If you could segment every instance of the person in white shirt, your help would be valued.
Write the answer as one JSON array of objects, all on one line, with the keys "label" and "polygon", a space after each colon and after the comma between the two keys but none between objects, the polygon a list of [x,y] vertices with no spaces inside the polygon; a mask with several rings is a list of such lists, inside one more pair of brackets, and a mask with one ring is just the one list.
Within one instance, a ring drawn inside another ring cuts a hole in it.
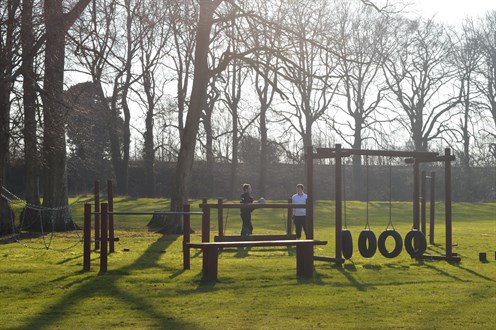
[{"label": "person in white shirt", "polygon": [[[293,219],[295,226],[296,234],[296,238],[299,239],[301,238],[302,228],[305,233],[305,237],[307,236],[306,223],[306,208],[294,208],[293,211]],[[304,191],[304,184],[297,184],[296,189],[297,193],[292,196],[292,203],[297,204],[306,204],[307,195]]]}]

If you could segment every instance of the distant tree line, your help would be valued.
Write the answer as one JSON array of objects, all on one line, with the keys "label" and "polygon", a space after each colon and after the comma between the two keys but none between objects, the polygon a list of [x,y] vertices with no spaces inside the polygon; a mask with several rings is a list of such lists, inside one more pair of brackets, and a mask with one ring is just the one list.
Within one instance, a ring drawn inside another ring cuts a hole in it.
[{"label": "distant tree line", "polygon": [[[231,195],[229,190],[231,183],[228,175],[229,163],[217,163],[212,172],[207,172],[208,164],[203,160],[194,163],[190,199],[200,199],[204,198],[215,199],[219,198],[236,201],[241,193],[242,183],[252,183],[254,197],[275,200],[287,200],[295,191],[295,185],[306,181],[304,167],[300,164],[272,164],[268,166],[267,187],[263,193],[257,183],[261,176],[257,168],[248,163],[240,163],[240,172],[234,184],[237,188]],[[368,170],[369,200],[376,201],[412,201],[413,191],[413,167],[405,165],[393,165],[390,169],[388,164],[370,165]],[[492,201],[496,200],[496,169],[492,167],[479,167],[472,170],[470,179],[471,185],[467,187],[464,178],[465,174],[462,167],[452,167],[452,196],[455,201],[475,202]],[[68,190],[69,194],[75,196],[85,195],[90,197],[93,193],[95,179],[99,181],[102,195],[105,195],[107,180],[113,176],[111,163],[107,162],[98,176],[89,176],[84,167],[69,167]],[[314,195],[317,200],[334,200],[335,196],[334,164],[315,164],[314,169]],[[175,162],[156,162],[154,187],[157,198],[171,198],[175,172]],[[129,169],[129,197],[146,197],[149,186],[142,180],[145,170],[143,161],[131,161]],[[430,199],[430,174],[435,171],[435,182],[436,200],[440,202],[444,201],[444,166],[427,166],[421,169],[426,172],[427,179],[426,183],[427,195]],[[6,171],[14,188],[10,191],[23,198],[26,186],[23,165],[15,164]],[[343,166],[344,197],[349,200],[367,200],[364,193],[358,199],[352,194],[356,181],[353,175],[353,168],[351,164]],[[366,183],[359,183],[360,190],[366,192]],[[367,176],[367,169],[363,168],[363,176]]]}]

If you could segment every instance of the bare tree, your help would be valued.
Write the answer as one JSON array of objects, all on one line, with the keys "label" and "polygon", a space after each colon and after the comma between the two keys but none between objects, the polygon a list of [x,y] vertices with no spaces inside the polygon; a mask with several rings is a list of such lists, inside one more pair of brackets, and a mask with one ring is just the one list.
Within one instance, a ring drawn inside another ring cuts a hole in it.
[{"label": "bare tree", "polygon": [[451,58],[457,68],[457,78],[461,81],[460,86],[461,90],[460,115],[456,123],[456,133],[462,146],[459,156],[464,173],[463,180],[463,190],[467,192],[470,197],[473,188],[471,174],[471,170],[472,150],[475,145],[473,139],[476,136],[473,133],[476,123],[480,117],[479,108],[477,99],[478,95],[475,82],[482,63],[481,41],[480,36],[474,21],[467,18],[459,31],[454,33],[454,38],[456,38],[456,43],[453,51],[455,55]]},{"label": "bare tree", "polygon": [[423,151],[428,150],[429,141],[443,137],[441,136],[451,129],[448,125],[454,108],[460,101],[461,89],[454,85],[456,81],[456,70],[447,59],[452,55],[453,45],[443,26],[437,24],[430,20],[417,19],[415,20],[402,20],[396,30],[394,36],[396,44],[392,56],[384,63],[384,69],[386,80],[393,97],[390,100],[393,106],[398,106],[402,113],[399,117],[400,124],[408,131],[415,150]]},{"label": "bare tree", "polygon": [[477,88],[481,95],[482,100],[480,104],[481,108],[489,114],[493,125],[488,129],[486,129],[486,134],[492,136],[493,144],[496,139],[496,41],[494,35],[496,28],[496,11],[491,11],[483,18],[481,26],[481,47],[483,59],[479,73],[480,79],[477,80]]},{"label": "bare tree", "polygon": [[167,24],[167,10],[155,1],[143,1],[138,9],[137,22],[140,37],[138,38],[139,52],[138,58],[141,65],[141,79],[140,83],[143,93],[139,91],[136,92],[138,98],[145,109],[145,130],[143,134],[144,142],[143,146],[144,176],[145,195],[149,197],[155,197],[155,176],[154,172],[155,154],[154,129],[154,121],[157,105],[164,96],[164,85],[168,80],[163,75],[163,68],[160,64],[168,52],[168,40],[170,36],[170,30]]},{"label": "bare tree", "polygon": [[[382,76],[382,63],[387,55],[386,42],[388,35],[389,24],[388,17],[379,13],[372,7],[351,1],[340,1],[336,9],[338,24],[337,39],[335,49],[338,54],[337,58],[339,63],[337,70],[341,79],[338,93],[344,101],[335,104],[346,116],[346,123],[341,123],[339,119],[343,117],[338,115],[333,119],[336,134],[340,135],[343,141],[351,141],[350,146],[355,149],[361,149],[365,140],[371,136],[375,126],[382,121],[387,120],[386,116],[379,114],[380,107],[385,95],[386,85]],[[353,155],[353,169],[354,189],[352,197],[358,199],[363,197],[361,161],[361,155]]]},{"label": "bare tree", "polygon": [[292,24],[295,39],[290,52],[294,54],[292,58],[292,64],[286,66],[284,77],[290,83],[284,87],[286,95],[290,95],[288,101],[291,106],[279,111],[279,114],[291,128],[288,132],[297,132],[304,146],[312,145],[312,129],[315,123],[327,113],[336,91],[336,65],[335,56],[329,51],[332,46],[327,38],[322,37],[323,26],[328,26],[330,17],[325,15],[330,11],[327,1],[306,1],[298,3],[290,3],[286,17],[288,24]]},{"label": "bare tree", "polygon": [[[106,99],[106,90],[110,90],[109,94],[105,117],[109,132],[111,157],[117,184],[117,193],[126,194],[128,189],[128,168],[129,164],[131,136],[130,129],[131,114],[129,105],[132,86],[141,79],[142,74],[137,74],[133,69],[133,62],[138,56],[139,41],[142,36],[140,30],[136,28],[138,12],[141,5],[140,1],[127,0],[122,3],[114,0],[95,3],[87,17],[83,17],[79,22],[77,29],[73,29],[73,47],[79,64],[89,72],[94,83],[99,86],[100,97]],[[124,119],[122,125],[116,125],[120,118]]]}]

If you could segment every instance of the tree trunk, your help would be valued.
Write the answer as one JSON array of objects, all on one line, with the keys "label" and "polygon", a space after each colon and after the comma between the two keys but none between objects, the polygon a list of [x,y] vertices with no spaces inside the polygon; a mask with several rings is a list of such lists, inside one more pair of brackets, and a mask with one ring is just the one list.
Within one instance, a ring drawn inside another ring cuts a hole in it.
[{"label": "tree trunk", "polygon": [[155,197],[155,176],[154,172],[155,152],[154,142],[153,135],[153,115],[153,105],[149,105],[150,108],[146,114],[145,125],[146,128],[144,136],[144,147],[143,151],[145,180],[145,195],[148,197]]},{"label": "tree trunk", "polygon": [[[352,185],[353,189],[351,198],[357,200],[365,201],[365,184],[362,173],[362,159],[360,155],[352,155],[352,169],[353,167]],[[362,149],[362,128],[361,122],[355,119],[354,139],[352,147],[354,149]]]},{"label": "tree trunk", "polygon": [[[44,187],[43,206],[50,208],[66,207],[68,203],[66,157],[65,125],[66,121],[65,114],[67,110],[63,106],[62,100],[64,75],[65,51],[65,31],[59,27],[63,17],[62,0],[46,0],[44,6],[44,14],[46,30],[45,70],[44,85],[44,137],[43,141],[44,163]],[[58,231],[66,230],[65,221],[66,212],[47,212],[43,214],[43,224],[45,228],[53,228]]]},{"label": "tree trunk", "polygon": [[73,230],[75,226],[68,211],[66,152],[65,127],[66,121],[65,114],[67,110],[63,105],[62,99],[64,83],[65,43],[65,37],[67,30],[88,4],[90,0],[79,0],[70,12],[65,15],[63,14],[63,0],[45,0],[43,13],[46,30],[45,67],[43,103],[44,109],[44,135],[43,144],[44,166],[44,187],[43,206],[54,210],[48,212],[44,212],[43,217],[44,228],[48,228],[58,231]]},{"label": "tree trunk", "polygon": [[[23,69],[23,94],[24,116],[24,128],[23,133],[24,137],[25,159],[26,191],[26,202],[31,205],[41,205],[39,191],[39,174],[40,170],[39,163],[39,157],[37,147],[37,128],[36,115],[37,107],[36,80],[34,69],[34,55],[32,51],[35,42],[33,33],[32,20],[33,5],[32,0],[24,0],[22,4],[23,8],[22,15],[22,26],[21,33],[24,71]],[[21,214],[20,223],[22,228],[35,228],[32,226],[39,225],[39,216],[38,211],[31,209],[25,208]]]},{"label": "tree trunk", "polygon": [[260,178],[259,185],[258,189],[261,197],[265,197],[266,195],[267,165],[268,167],[268,138],[266,120],[266,114],[268,106],[266,104],[262,104],[260,111],[260,152]]},{"label": "tree trunk", "polygon": [[[200,12],[198,24],[196,32],[196,41],[194,73],[192,88],[186,121],[183,132],[174,181],[174,187],[171,199],[171,211],[181,211],[183,206],[188,200],[197,135],[203,106],[205,101],[208,83],[210,76],[207,58],[209,49],[210,33],[213,23],[213,14],[220,1],[200,0]],[[157,227],[162,227],[161,232],[168,233],[182,233],[182,218],[177,216],[165,217],[157,217],[152,218],[148,225],[150,228]]]}]

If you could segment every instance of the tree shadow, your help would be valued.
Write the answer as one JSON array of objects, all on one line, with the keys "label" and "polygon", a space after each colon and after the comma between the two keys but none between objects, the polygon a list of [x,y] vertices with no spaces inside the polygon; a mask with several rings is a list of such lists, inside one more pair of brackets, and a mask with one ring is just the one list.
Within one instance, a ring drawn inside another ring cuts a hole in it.
[{"label": "tree shadow", "polygon": [[[116,283],[121,277],[120,275],[129,273],[134,270],[142,269],[155,268],[161,255],[160,251],[166,250],[177,238],[169,239],[160,236],[155,242],[150,245],[146,251],[132,264],[113,271],[105,275],[101,276],[88,277],[84,279],[77,280],[69,284],[69,286],[86,282],[74,291],[64,296],[56,303],[47,307],[41,312],[26,322],[25,324],[13,329],[43,329],[55,327],[58,317],[52,317],[60,315],[60,318],[70,314],[70,310],[83,303],[87,299],[97,296],[117,299],[128,305],[132,309],[140,310],[143,316],[152,319],[156,322],[158,328],[193,328],[193,325],[172,318],[165,315],[162,306],[154,306],[146,299],[137,295],[121,290]],[[53,281],[59,281],[65,279],[61,277]],[[73,275],[80,275],[82,272],[77,272]]]}]

